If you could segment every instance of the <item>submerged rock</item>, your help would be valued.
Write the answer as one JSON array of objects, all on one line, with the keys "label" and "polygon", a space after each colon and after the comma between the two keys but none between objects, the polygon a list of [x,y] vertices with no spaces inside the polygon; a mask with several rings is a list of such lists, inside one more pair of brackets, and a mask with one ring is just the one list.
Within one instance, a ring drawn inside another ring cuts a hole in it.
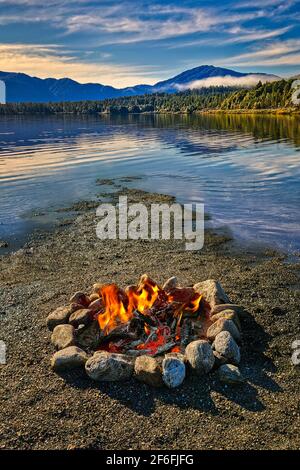
[{"label": "submerged rock", "polygon": [[220,367],[218,371],[219,379],[223,382],[229,384],[240,384],[245,382],[245,378],[244,377],[241,373],[238,367],[235,366],[231,364],[225,364]]},{"label": "submerged rock", "polygon": [[135,370],[135,377],[140,381],[148,384],[152,386],[158,387],[163,385],[162,374],[162,369],[156,359],[150,356],[143,355],[136,358],[135,363],[134,372]]},{"label": "submerged rock", "polygon": [[205,280],[207,281],[200,282],[194,285],[194,290],[200,294],[202,294],[207,302],[209,303],[212,310],[214,309],[216,305],[229,303],[230,301],[228,297],[221,286],[220,282],[213,280]]},{"label": "submerged rock", "polygon": [[192,368],[197,374],[201,375],[209,372],[213,368],[215,359],[211,346],[209,342],[204,340],[197,340],[190,342],[186,348],[185,353],[187,360]]},{"label": "submerged rock", "polygon": [[224,357],[230,362],[234,364],[239,364],[240,360],[240,351],[239,347],[232,336],[228,331],[222,331],[217,335],[213,344],[214,350],[220,354],[220,355]]},{"label": "submerged rock", "polygon": [[81,367],[83,367],[88,359],[87,355],[84,351],[79,348],[75,346],[70,346],[57,352],[52,356],[51,361],[51,366],[53,370],[58,371],[63,371]]},{"label": "submerged rock", "polygon": [[181,359],[173,357],[165,357],[162,364],[163,373],[162,378],[164,383],[170,388],[175,388],[181,385],[185,379],[186,371],[185,364]]},{"label": "submerged rock", "polygon": [[86,363],[85,367],[87,375],[92,379],[96,381],[114,381],[125,380],[131,377],[133,373],[134,365],[133,361],[128,356],[121,354],[110,353],[105,351],[97,351]]},{"label": "submerged rock", "polygon": [[221,332],[224,331],[228,331],[232,336],[235,340],[239,341],[241,337],[240,333],[236,325],[232,320],[224,318],[220,318],[209,327],[206,334],[208,339],[210,340],[214,340],[217,335]]},{"label": "submerged rock", "polygon": [[54,346],[59,350],[75,345],[75,330],[73,326],[68,324],[63,324],[61,325],[57,325],[54,329],[51,337],[51,341]]}]

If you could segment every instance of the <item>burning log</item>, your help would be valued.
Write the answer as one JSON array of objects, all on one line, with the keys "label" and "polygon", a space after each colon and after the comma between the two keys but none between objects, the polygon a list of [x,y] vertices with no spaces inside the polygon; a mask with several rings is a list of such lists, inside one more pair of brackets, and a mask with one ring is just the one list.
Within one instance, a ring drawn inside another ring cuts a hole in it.
[{"label": "burning log", "polygon": [[148,326],[153,327],[157,325],[157,320],[154,319],[151,314],[147,315],[146,315],[142,313],[137,310],[136,309],[133,313],[134,316],[139,319],[145,324],[150,325]]},{"label": "burning log", "polygon": [[172,341],[171,341],[157,348],[157,350],[153,355],[154,357],[159,356],[159,355],[168,351],[173,348],[176,344],[176,342]]},{"label": "burning log", "polygon": [[115,341],[121,339],[129,339],[134,340],[136,339],[135,335],[134,335],[128,331],[128,326],[129,322],[125,323],[124,323],[117,326],[107,334],[105,334],[105,330],[103,331],[102,332],[102,336],[100,340],[101,345],[106,344],[112,341]]},{"label": "burning log", "polygon": [[129,321],[125,323],[122,323],[117,326],[107,334],[103,330],[103,335],[101,339],[101,344],[106,344],[112,341],[123,339],[131,340],[132,341],[140,339],[144,334],[144,325],[138,318],[134,318]]},{"label": "burning log", "polygon": [[140,338],[144,333],[145,332],[144,327],[145,322],[144,319],[143,319],[135,317],[131,319],[128,324],[128,332],[137,338]]}]

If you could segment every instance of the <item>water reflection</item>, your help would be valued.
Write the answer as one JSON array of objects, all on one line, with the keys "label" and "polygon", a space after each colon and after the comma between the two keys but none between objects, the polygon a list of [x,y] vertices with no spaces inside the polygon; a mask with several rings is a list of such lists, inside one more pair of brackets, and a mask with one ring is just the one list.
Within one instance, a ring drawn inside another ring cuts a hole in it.
[{"label": "water reflection", "polygon": [[299,208],[300,196],[299,184],[300,142],[299,118],[290,116],[232,115],[219,114],[191,116],[165,115],[145,115],[89,117],[13,117],[0,119],[0,152],[1,216],[0,237],[19,236],[31,230],[37,223],[23,216],[36,207],[47,212],[47,208],[68,204],[78,199],[92,197],[95,193],[95,178],[111,178],[133,175],[144,176],[134,184],[146,190],[154,190],[173,194],[183,201],[204,201],[206,208],[212,215],[214,225],[228,224],[235,234],[241,237],[279,245],[285,249],[294,250],[300,248]]}]

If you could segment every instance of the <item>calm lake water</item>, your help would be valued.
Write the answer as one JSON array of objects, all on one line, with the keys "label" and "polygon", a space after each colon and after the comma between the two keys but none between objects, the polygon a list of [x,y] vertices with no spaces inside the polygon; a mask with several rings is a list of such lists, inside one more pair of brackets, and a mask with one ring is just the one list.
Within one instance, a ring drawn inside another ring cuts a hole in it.
[{"label": "calm lake water", "polygon": [[296,117],[248,116],[235,115],[185,116],[144,116],[122,117],[0,117],[0,238],[12,244],[26,236],[36,228],[47,228],[55,208],[62,207],[79,200],[93,197],[102,190],[95,182],[97,178],[116,178],[128,176],[143,177],[132,182],[131,187],[176,195],[181,202],[204,202],[206,212],[210,213],[213,226],[226,226],[240,240],[259,242],[291,252],[300,250],[300,119]]}]

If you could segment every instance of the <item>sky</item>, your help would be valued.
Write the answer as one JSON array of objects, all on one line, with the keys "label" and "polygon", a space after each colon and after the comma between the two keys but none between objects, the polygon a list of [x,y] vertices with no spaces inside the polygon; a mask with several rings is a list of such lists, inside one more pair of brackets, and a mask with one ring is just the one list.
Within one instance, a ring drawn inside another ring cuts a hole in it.
[{"label": "sky", "polygon": [[93,82],[122,87],[143,83],[152,84],[175,75],[190,68],[205,64],[225,67],[244,72],[266,72],[286,77],[300,72],[300,0],[209,0],[205,1],[165,0],[131,0],[127,1],[103,0],[0,0],[0,70],[25,73],[43,78],[50,77],[60,78],[69,77],[82,83]]}]

